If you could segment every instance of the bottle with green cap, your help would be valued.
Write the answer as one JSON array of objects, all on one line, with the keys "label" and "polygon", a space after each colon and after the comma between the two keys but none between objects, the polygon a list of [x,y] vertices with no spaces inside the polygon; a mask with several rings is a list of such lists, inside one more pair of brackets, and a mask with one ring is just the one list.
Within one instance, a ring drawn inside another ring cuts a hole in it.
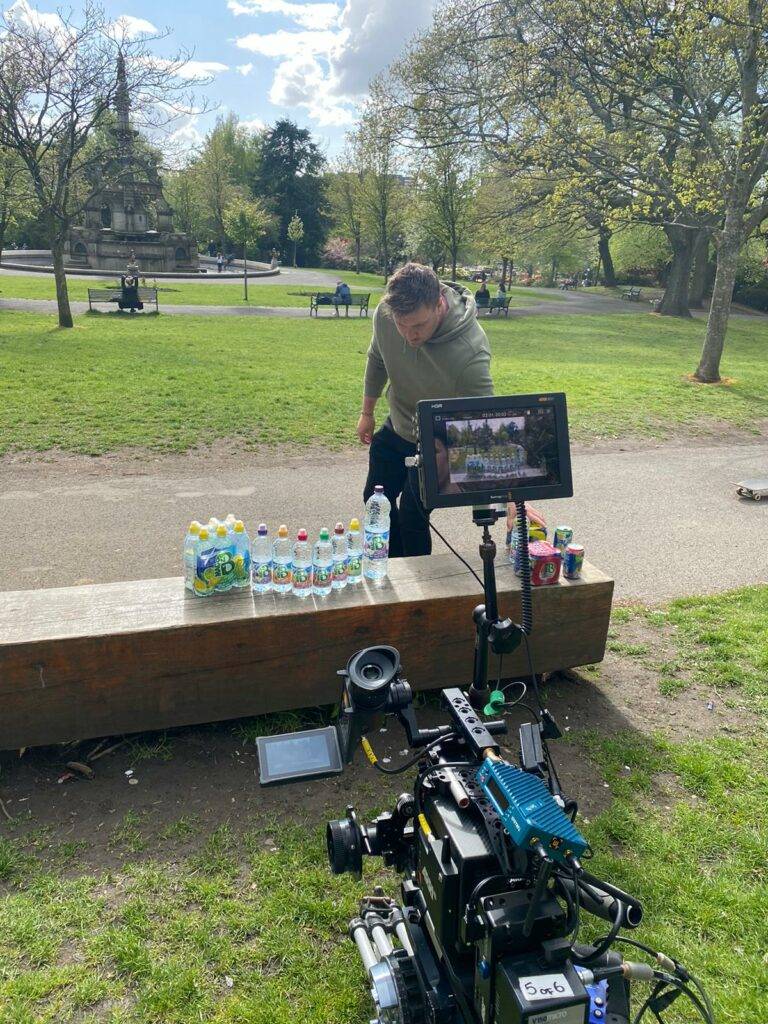
[{"label": "bottle with green cap", "polygon": [[216,592],[226,592],[233,587],[235,580],[235,569],[233,545],[230,535],[225,524],[221,523],[217,528],[214,544],[215,552],[215,558]]},{"label": "bottle with green cap", "polygon": [[201,524],[195,520],[190,523],[185,537],[183,555],[183,570],[185,587],[190,590],[194,591],[194,582],[196,570],[197,548],[199,535],[201,528]]},{"label": "bottle with green cap", "polygon": [[233,524],[231,537],[234,543],[234,552],[233,559],[235,568],[234,577],[234,587],[240,589],[249,587],[251,574],[251,550],[250,539],[242,521],[236,519]]},{"label": "bottle with green cap", "polygon": [[313,592],[320,597],[331,593],[333,581],[333,548],[328,529],[322,527],[317,541],[314,546],[312,562]]}]

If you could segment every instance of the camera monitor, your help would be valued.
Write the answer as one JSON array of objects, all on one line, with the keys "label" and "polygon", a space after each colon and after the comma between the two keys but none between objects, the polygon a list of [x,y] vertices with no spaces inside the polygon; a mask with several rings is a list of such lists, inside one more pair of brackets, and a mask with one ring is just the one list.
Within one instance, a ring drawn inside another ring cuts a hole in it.
[{"label": "camera monitor", "polygon": [[417,411],[421,458],[420,484],[424,506],[429,509],[551,498],[569,497],[573,494],[565,393],[419,401]]},{"label": "camera monitor", "polygon": [[336,728],[330,726],[292,733],[256,737],[260,768],[260,781],[262,785],[293,781],[304,778],[319,778],[341,773],[343,769]]}]

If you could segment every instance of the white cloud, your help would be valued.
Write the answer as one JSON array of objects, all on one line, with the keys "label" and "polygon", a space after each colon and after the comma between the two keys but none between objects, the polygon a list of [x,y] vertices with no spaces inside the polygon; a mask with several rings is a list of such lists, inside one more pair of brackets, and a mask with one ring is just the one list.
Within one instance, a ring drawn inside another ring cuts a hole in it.
[{"label": "white cloud", "polygon": [[341,11],[337,3],[298,3],[287,0],[245,0],[244,4],[237,0],[228,0],[227,7],[235,16],[246,15],[275,14],[284,16],[303,28],[320,30],[330,28],[338,24]]},{"label": "white cloud", "polygon": [[58,33],[64,29],[64,24],[60,16],[56,13],[47,13],[31,7],[27,0],[17,0],[4,14],[10,20],[16,19],[34,29],[44,29],[53,33]]},{"label": "white cloud", "polygon": [[247,130],[247,131],[256,133],[263,131],[266,127],[266,123],[259,118],[255,117],[253,118],[239,121],[239,126]]},{"label": "white cloud", "polygon": [[237,47],[272,58],[283,58],[294,57],[298,54],[311,54],[328,53],[337,40],[337,33],[322,31],[305,31],[293,32],[279,30],[275,32],[265,34],[251,33],[236,40]]},{"label": "white cloud", "polygon": [[111,27],[116,34],[128,39],[133,39],[143,34],[154,35],[158,35],[158,30],[152,23],[145,19],[139,18],[128,14],[124,14],[117,18]]},{"label": "white cloud", "polygon": [[366,93],[371,80],[401,54],[411,38],[430,24],[437,0],[389,0],[373,3],[369,0],[344,0],[341,6],[330,3],[294,3],[289,0],[228,0],[228,8],[236,15],[281,14],[293,21],[298,30],[292,31],[281,29],[267,33],[253,32],[236,39],[237,47],[278,61],[269,93],[269,100],[277,106],[304,108],[320,126],[342,126],[354,122],[356,105]]},{"label": "white cloud", "polygon": [[253,69],[254,64],[251,62],[245,64],[236,66],[236,71],[244,77],[250,74]]},{"label": "white cloud", "polygon": [[204,136],[197,126],[199,119],[197,115],[186,118],[185,123],[168,136],[167,154],[178,160],[183,160],[184,155],[202,145]]},{"label": "white cloud", "polygon": [[210,77],[222,72],[230,70],[228,65],[212,61],[202,61],[190,60],[181,66],[177,72],[180,77],[185,79],[204,78]]}]

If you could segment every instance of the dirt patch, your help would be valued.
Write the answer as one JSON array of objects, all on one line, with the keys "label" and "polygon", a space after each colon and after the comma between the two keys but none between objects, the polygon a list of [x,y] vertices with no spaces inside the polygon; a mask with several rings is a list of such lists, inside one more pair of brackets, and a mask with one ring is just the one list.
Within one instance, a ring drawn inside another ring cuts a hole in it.
[{"label": "dirt patch", "polygon": [[[343,815],[348,802],[380,810],[391,808],[397,795],[409,788],[414,772],[391,777],[376,772],[360,755],[341,777],[263,790],[258,784],[258,760],[253,739],[243,740],[243,723],[228,722],[139,737],[94,763],[96,778],[58,782],[67,760],[83,760],[96,743],[92,740],[78,748],[42,748],[29,751],[21,758],[5,753],[1,765],[3,785],[0,794],[15,822],[3,831],[29,839],[30,847],[60,861],[62,848],[68,852],[67,872],[108,871],[149,856],[174,862],[196,851],[216,827],[227,824],[233,831],[262,827],[266,849],[276,844],[270,829],[282,823],[303,823],[309,828],[322,828],[325,820]],[[753,725],[752,715],[724,704],[719,695],[694,684],[670,698],[659,693],[658,674],[646,661],[671,659],[675,653],[672,635],[635,618],[617,632],[623,651],[608,651],[604,662],[592,670],[559,674],[546,681],[543,695],[565,736],[551,744],[565,793],[577,800],[582,814],[589,819],[610,806],[611,793],[590,754],[591,735],[658,734],[676,741],[732,734]],[[407,758],[406,741],[399,724],[392,719],[383,731],[373,730],[369,736],[379,758],[391,768]],[[511,758],[517,758],[517,730],[527,713],[509,715],[509,734],[501,743]],[[420,723],[427,726],[447,720],[432,699],[417,712]],[[657,780],[661,802],[670,805],[680,797],[676,781]]]}]

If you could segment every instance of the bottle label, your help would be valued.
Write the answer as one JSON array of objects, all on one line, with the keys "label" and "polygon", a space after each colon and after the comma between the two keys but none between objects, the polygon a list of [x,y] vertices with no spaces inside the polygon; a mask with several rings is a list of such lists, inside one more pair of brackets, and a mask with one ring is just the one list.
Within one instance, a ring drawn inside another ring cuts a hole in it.
[{"label": "bottle label", "polygon": [[286,586],[291,585],[293,577],[292,570],[292,565],[289,563],[275,563],[272,572],[272,576],[274,584],[280,586]]},{"label": "bottle label", "polygon": [[264,585],[270,583],[272,580],[272,563],[270,562],[255,564],[253,568],[253,582],[259,585]]},{"label": "bottle label", "polygon": [[329,586],[332,581],[332,570],[330,566],[315,566],[313,570],[313,576],[314,584],[318,586]]},{"label": "bottle label", "polygon": [[231,550],[211,548],[198,554],[194,588],[197,593],[206,593],[233,583],[236,575],[236,564]]},{"label": "bottle label", "polygon": [[348,577],[360,576],[362,573],[362,560],[360,554],[350,555],[347,566]]},{"label": "bottle label", "polygon": [[365,557],[371,560],[382,559],[387,558],[388,554],[389,538],[389,530],[380,533],[366,534],[365,539]]},{"label": "bottle label", "polygon": [[239,583],[250,578],[250,572],[251,559],[249,552],[240,552],[234,556],[234,574],[235,578]]},{"label": "bottle label", "polygon": [[312,582],[312,575],[310,567],[297,566],[293,566],[293,585],[294,589],[305,589],[311,586]]},{"label": "bottle label", "polygon": [[333,580],[336,582],[341,582],[346,580],[348,576],[348,563],[347,559],[342,560],[340,559],[333,562]]}]

